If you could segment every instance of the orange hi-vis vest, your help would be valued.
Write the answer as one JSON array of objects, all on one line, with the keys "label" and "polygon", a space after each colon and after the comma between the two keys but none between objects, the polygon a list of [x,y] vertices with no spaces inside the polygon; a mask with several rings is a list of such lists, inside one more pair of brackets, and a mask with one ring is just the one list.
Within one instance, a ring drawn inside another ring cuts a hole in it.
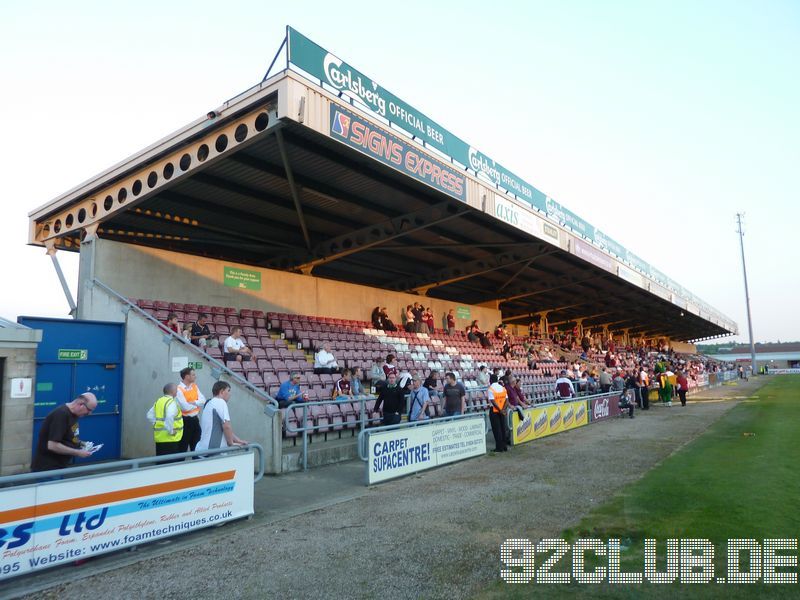
[{"label": "orange hi-vis vest", "polygon": [[498,391],[493,387],[490,388],[493,394],[494,402],[497,406],[492,405],[492,412],[499,413],[503,411],[505,407],[508,393],[506,389],[501,386],[502,391]]},{"label": "orange hi-vis vest", "polygon": [[190,411],[186,411],[182,410],[182,416],[186,417],[199,415],[200,407],[196,405],[199,398],[199,389],[196,383],[193,383],[191,387],[187,389],[185,388],[180,388],[184,398],[187,402],[196,406]]}]

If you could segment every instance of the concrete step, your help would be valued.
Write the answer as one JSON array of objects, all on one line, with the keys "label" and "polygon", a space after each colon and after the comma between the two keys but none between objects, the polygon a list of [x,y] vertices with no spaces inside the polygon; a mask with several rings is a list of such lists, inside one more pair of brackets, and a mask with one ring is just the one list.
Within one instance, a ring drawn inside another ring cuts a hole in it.
[{"label": "concrete step", "polygon": [[[307,464],[309,469],[326,465],[358,459],[357,438],[347,438],[324,441],[316,441],[308,445],[308,455]],[[282,461],[282,469],[283,473],[303,470],[302,442],[295,446],[283,446]]]}]

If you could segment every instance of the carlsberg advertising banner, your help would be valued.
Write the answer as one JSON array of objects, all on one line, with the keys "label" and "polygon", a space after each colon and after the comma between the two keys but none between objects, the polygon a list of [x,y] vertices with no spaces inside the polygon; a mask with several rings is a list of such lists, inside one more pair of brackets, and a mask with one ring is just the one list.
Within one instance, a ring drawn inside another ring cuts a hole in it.
[{"label": "carlsberg advertising banner", "polygon": [[545,195],[482,153],[451,133],[417,109],[412,107],[356,69],[293,29],[288,28],[289,62],[316,78],[358,101],[372,111],[461,163],[470,167],[480,176],[524,199],[540,210],[545,211]]},{"label": "carlsberg advertising banner", "polygon": [[[587,239],[615,255],[621,260],[676,291],[679,286],[602,233],[596,237],[596,230],[593,226],[492,159],[450,132],[423,113],[405,102],[353,67],[292,28],[287,28],[288,46],[288,63],[350,98],[371,112],[381,117],[475,172],[479,178],[507,191]],[[718,314],[705,304],[699,304],[711,314]],[[732,321],[725,319],[725,323],[732,328]],[[700,301],[689,297],[696,305]]]},{"label": "carlsberg advertising banner", "polygon": [[73,479],[66,479],[0,490],[0,581],[14,576],[169,537],[253,514],[254,454],[250,452],[209,459]]}]

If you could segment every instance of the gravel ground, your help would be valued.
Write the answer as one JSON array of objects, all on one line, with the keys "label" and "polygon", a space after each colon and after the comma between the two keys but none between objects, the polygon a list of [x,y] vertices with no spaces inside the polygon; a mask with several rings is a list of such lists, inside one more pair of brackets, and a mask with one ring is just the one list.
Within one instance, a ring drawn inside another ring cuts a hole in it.
[{"label": "gravel ground", "polygon": [[[636,479],[688,441],[696,437],[751,390],[760,386],[760,382],[716,389],[704,395],[709,398],[733,397],[730,402],[692,402],[684,409],[677,403],[671,408],[656,407],[647,412],[639,412],[634,420],[615,419],[513,448],[507,454],[474,459],[431,472],[378,485],[361,498],[271,524],[230,532],[220,529],[216,540],[60,586],[29,597],[62,599],[135,597],[140,598],[371,598],[448,598],[468,596],[499,577],[499,544],[509,536],[534,539],[557,536],[565,528],[573,526],[594,506],[604,502],[624,485]],[[624,468],[616,459],[624,449],[627,458]],[[181,574],[194,573],[188,580]]]}]

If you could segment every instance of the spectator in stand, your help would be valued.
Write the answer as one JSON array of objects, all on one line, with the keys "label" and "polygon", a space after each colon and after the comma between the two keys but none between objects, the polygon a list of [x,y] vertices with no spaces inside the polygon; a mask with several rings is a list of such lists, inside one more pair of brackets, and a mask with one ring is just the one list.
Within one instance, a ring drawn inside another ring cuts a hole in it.
[{"label": "spectator in stand", "polygon": [[374,329],[384,330],[383,318],[379,306],[376,306],[373,310],[371,314],[371,322]]},{"label": "spectator in stand", "polygon": [[397,327],[390,318],[386,307],[382,307],[380,311],[381,319],[383,326],[384,331],[394,332],[397,331]]},{"label": "spectator in stand", "polygon": [[173,332],[178,335],[181,335],[181,331],[180,326],[178,322],[178,317],[176,313],[172,312],[168,314],[168,316],[165,325],[168,330]]},{"label": "spectator in stand", "polygon": [[508,394],[507,390],[498,382],[493,382],[486,391],[490,406],[489,414],[492,431],[495,442],[495,447],[494,452],[507,452],[507,440],[508,435],[506,417]]},{"label": "spectator in stand", "polygon": [[576,396],[574,388],[571,380],[567,378],[567,371],[562,369],[560,376],[555,383],[556,394],[562,399],[571,398]]},{"label": "spectator in stand", "polygon": [[591,350],[591,344],[590,333],[588,330],[583,336],[581,342],[581,346],[583,353],[588,355],[590,348]]},{"label": "spectator in stand", "polygon": [[280,408],[285,408],[293,403],[303,402],[308,400],[308,393],[302,393],[300,386],[301,374],[298,372],[293,372],[288,380],[282,383],[275,397]]},{"label": "spectator in stand", "polygon": [[617,365],[616,357],[612,351],[608,351],[605,356],[605,363],[607,368],[611,369],[615,368]]},{"label": "spectator in stand", "polygon": [[369,378],[373,386],[378,384],[378,383],[386,380],[386,374],[382,366],[382,360],[380,357],[376,357],[370,371]]},{"label": "spectator in stand", "polygon": [[505,333],[504,329],[504,325],[503,323],[499,323],[496,327],[494,331],[494,337],[500,340],[504,338]]},{"label": "spectator in stand", "polygon": [[412,305],[408,305],[405,312],[404,317],[405,322],[404,326],[407,333],[412,333],[416,331],[416,327],[415,318]]},{"label": "spectator in stand", "polygon": [[470,342],[479,342],[480,340],[479,334],[481,334],[478,324],[477,320],[474,320],[471,324],[467,329],[467,337]]},{"label": "spectator in stand", "polygon": [[79,429],[78,420],[92,413],[97,408],[97,400],[94,394],[86,391],[70,402],[55,408],[46,416],[40,428],[35,454],[31,464],[31,471],[37,472],[65,468],[69,467],[73,457],[85,458],[91,455],[90,451],[84,449],[84,445],[79,438]]},{"label": "spectator in stand", "polygon": [[432,311],[430,307],[425,309],[423,316],[423,320],[428,330],[428,333],[434,333],[435,329],[435,323]]},{"label": "spectator in stand", "polygon": [[353,396],[356,397],[366,396],[367,394],[363,384],[364,379],[364,375],[362,367],[355,367],[352,371],[351,383],[352,393]]},{"label": "spectator in stand", "polygon": [[190,332],[190,339],[193,344],[202,348],[211,347],[215,347],[213,341],[217,339],[212,333],[207,322],[209,316],[205,313],[200,313],[198,316],[197,321],[192,324]]},{"label": "spectator in stand", "polygon": [[[180,408],[176,400],[177,384],[169,383],[163,387],[163,395],[157,399],[147,413],[146,417],[153,428],[156,456],[179,453],[184,430],[183,421]],[[180,462],[180,458],[178,461],[166,461],[169,462]]]},{"label": "spectator in stand", "polygon": [[432,369],[429,374],[425,379],[422,385],[426,388],[429,398],[439,398],[438,385],[438,370]]},{"label": "spectator in stand", "polygon": [[229,383],[222,381],[216,381],[212,388],[212,399],[207,402],[201,417],[201,438],[197,445],[197,450],[203,450],[228,447],[236,445],[247,445],[247,442],[236,436],[232,428],[228,405],[231,393],[231,387]]},{"label": "spectator in stand", "polygon": [[354,396],[352,390],[351,382],[352,372],[350,368],[345,368],[342,372],[341,378],[335,383],[332,395],[332,398],[336,400],[353,400]]},{"label": "spectator in stand", "polygon": [[625,374],[623,370],[617,369],[612,379],[611,391],[618,392],[622,392],[625,388]]},{"label": "spectator in stand", "polygon": [[323,342],[323,348],[317,352],[315,356],[314,371],[315,374],[330,374],[338,372],[339,367],[335,357],[331,351],[331,347],[329,342]]},{"label": "spectator in stand", "polygon": [[231,330],[231,334],[225,340],[223,348],[225,361],[236,361],[238,362],[249,361],[252,355],[252,351],[245,343],[241,336],[242,329],[238,326],[234,326]]},{"label": "spectator in stand", "polygon": [[479,337],[479,341],[482,347],[487,349],[492,347],[492,342],[490,338],[490,333],[491,332],[487,331],[483,333],[479,332],[478,337]]},{"label": "spectator in stand", "polygon": [[405,409],[405,391],[403,386],[408,382],[405,381],[397,382],[397,373],[393,371],[387,375],[386,385],[382,386],[374,406],[374,411],[379,411],[382,404],[383,406],[383,425],[392,425],[400,423],[401,419],[401,415]]},{"label": "spectator in stand", "polygon": [[588,371],[584,371],[583,376],[586,382],[586,389],[587,393],[592,394],[597,393],[598,389],[598,383],[593,374]]},{"label": "spectator in stand", "polygon": [[677,384],[679,399],[680,397],[681,406],[686,407],[686,396],[689,388],[688,385],[688,380],[685,374],[682,370],[678,370],[676,376],[677,374]]},{"label": "spectator in stand", "polygon": [[490,379],[490,375],[486,365],[480,365],[478,372],[476,379],[479,387],[487,387],[491,383]]},{"label": "spectator in stand", "polygon": [[608,393],[611,388],[612,383],[612,379],[611,375],[606,367],[602,367],[600,372],[599,379],[600,389],[602,393]]},{"label": "spectator in stand", "polygon": [[503,338],[501,354],[506,360],[509,360],[511,356],[511,351],[510,340],[507,336]]},{"label": "spectator in stand", "polygon": [[176,400],[181,412],[183,423],[183,433],[178,452],[194,451],[201,436],[200,418],[199,417],[201,410],[207,401],[196,383],[197,376],[194,369],[187,367],[180,371],[181,381],[177,384]]},{"label": "spectator in stand", "polygon": [[519,381],[514,374],[510,373],[503,379],[502,383],[508,392],[508,400],[511,407],[518,412],[520,420],[524,420],[524,409],[530,406],[519,384]]},{"label": "spectator in stand", "polygon": [[453,335],[455,331],[456,323],[455,315],[454,313],[454,309],[449,309],[448,313],[446,317],[446,322],[447,330],[449,335]]},{"label": "spectator in stand", "polygon": [[445,384],[443,389],[443,393],[445,405],[445,416],[452,416],[464,414],[466,411],[466,400],[465,402],[466,390],[462,383],[456,381],[456,375],[452,372],[447,372],[445,376]]},{"label": "spectator in stand", "polygon": [[425,420],[430,418],[427,413],[428,405],[430,401],[430,397],[427,388],[422,384],[421,379],[417,374],[412,377],[412,387],[410,395],[410,402],[409,421]]},{"label": "spectator in stand", "polygon": [[501,370],[499,367],[495,367],[489,377],[489,384],[495,383],[499,382],[502,372],[501,374]]},{"label": "spectator in stand", "polygon": [[388,354],[386,357],[386,361],[382,367],[384,375],[387,380],[390,373],[394,373],[396,377],[399,374],[397,366],[395,362],[396,358],[394,354]]},{"label": "spectator in stand", "polygon": [[412,313],[414,318],[414,325],[415,323],[414,331],[418,333],[427,333],[427,326],[424,321],[424,309],[420,302],[415,302],[412,309]]}]

